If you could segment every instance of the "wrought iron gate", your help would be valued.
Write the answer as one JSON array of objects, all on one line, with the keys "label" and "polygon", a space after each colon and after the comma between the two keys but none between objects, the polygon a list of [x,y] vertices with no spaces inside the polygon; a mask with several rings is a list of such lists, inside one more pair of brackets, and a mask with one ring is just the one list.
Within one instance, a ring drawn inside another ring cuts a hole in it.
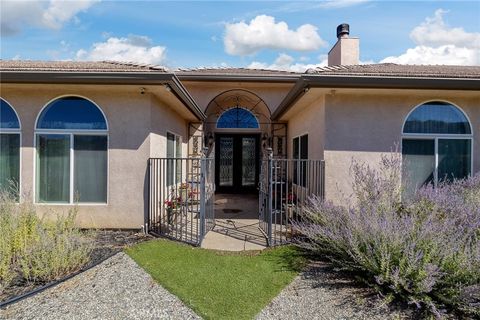
[{"label": "wrought iron gate", "polygon": [[323,160],[297,159],[273,159],[271,152],[267,159],[262,160],[259,188],[259,226],[266,236],[268,245],[273,246],[290,242],[295,235],[295,231],[291,224],[301,219],[302,213],[309,198],[313,196],[319,197],[323,199],[325,195],[325,166]]},{"label": "wrought iron gate", "polygon": [[147,226],[149,232],[155,235],[167,237],[199,246],[207,232],[213,229],[215,223],[214,216],[214,191],[215,187],[214,172],[214,158],[200,157],[202,158],[149,158],[148,220]]}]

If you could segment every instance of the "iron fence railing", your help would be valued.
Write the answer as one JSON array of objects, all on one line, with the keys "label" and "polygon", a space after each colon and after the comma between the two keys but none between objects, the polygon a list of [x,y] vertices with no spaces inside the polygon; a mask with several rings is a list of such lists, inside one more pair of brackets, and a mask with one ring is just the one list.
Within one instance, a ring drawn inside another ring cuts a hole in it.
[{"label": "iron fence railing", "polygon": [[214,158],[201,158],[149,158],[149,167],[148,216],[148,231],[156,235],[167,237],[196,245],[200,245],[206,233],[214,227]]},{"label": "iron fence railing", "polygon": [[260,178],[259,193],[259,224],[260,228],[265,234],[269,246],[287,243],[291,241],[295,235],[294,222],[302,220],[302,215],[309,198],[315,196],[324,199],[325,195],[325,165],[323,160],[299,159],[274,159],[271,157],[262,161],[262,169]]}]

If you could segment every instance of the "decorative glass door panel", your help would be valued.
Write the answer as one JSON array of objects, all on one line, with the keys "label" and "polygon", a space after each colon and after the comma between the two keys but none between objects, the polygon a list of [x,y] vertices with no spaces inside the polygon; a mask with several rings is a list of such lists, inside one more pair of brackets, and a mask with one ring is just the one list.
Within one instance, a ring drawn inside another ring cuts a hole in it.
[{"label": "decorative glass door panel", "polygon": [[220,137],[219,142],[219,151],[220,149],[219,156],[219,186],[233,186],[233,144],[234,140],[233,137]]},{"label": "decorative glass door panel", "polygon": [[220,134],[216,134],[216,149],[215,153],[216,157],[216,188],[218,192],[229,193],[242,193],[255,192],[258,181],[258,172],[259,150],[258,143],[259,139],[258,135]]},{"label": "decorative glass door panel", "polygon": [[253,137],[243,137],[242,140],[242,186],[247,187],[255,186],[256,180],[256,167],[257,163],[256,154],[256,139]]}]

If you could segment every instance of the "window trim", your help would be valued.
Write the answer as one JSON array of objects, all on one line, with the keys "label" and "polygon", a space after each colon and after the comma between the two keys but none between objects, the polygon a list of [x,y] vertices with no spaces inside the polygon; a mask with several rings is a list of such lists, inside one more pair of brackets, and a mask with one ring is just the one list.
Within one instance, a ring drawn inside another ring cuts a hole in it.
[{"label": "window trim", "polygon": [[[299,156],[300,154],[300,138],[303,136],[308,136],[309,134],[308,130],[307,132],[302,133],[292,137],[291,139],[292,141],[292,159],[294,159],[293,156],[294,151],[293,148],[293,140],[297,138],[299,138]],[[309,157],[309,155],[307,155],[307,160]],[[307,148],[309,149],[308,146]],[[308,153],[310,153],[309,151]]]},{"label": "window trim", "polygon": [[[414,135],[431,136],[437,136],[441,135],[452,136],[473,136],[473,128],[472,123],[466,112],[456,104],[450,101],[443,99],[429,99],[418,104],[411,109],[404,118],[403,124],[401,130],[402,136],[405,135],[409,135],[416,136]],[[433,102],[442,102],[448,104],[450,104],[455,107],[464,115],[468,122],[470,127],[470,133],[463,134],[459,134],[431,133],[404,133],[405,125],[411,114],[418,108],[424,105],[425,104],[430,103]]]},{"label": "window trim", "polygon": [[[236,130],[249,132],[261,130],[260,122],[258,118],[252,111],[247,108],[240,106],[234,106],[225,110],[220,114],[215,122],[215,129],[219,130],[220,131],[229,131]],[[218,123],[221,117],[227,112],[233,109],[238,108],[243,109],[250,113],[255,119],[258,125],[258,127],[254,128],[236,128],[232,127],[226,128],[222,128],[218,127]]]},{"label": "window trim", "polygon": [[19,189],[18,202],[15,203],[21,203],[22,201],[22,185],[23,187],[22,180],[23,155],[22,148],[22,137],[23,139],[22,130],[22,123],[17,111],[16,110],[10,102],[6,99],[2,97],[0,97],[0,99],[7,103],[14,112],[17,118],[19,124],[19,128],[1,128],[0,126],[0,133],[3,134],[18,134],[19,136],[19,179],[18,184]]},{"label": "window trim", "polygon": [[[309,145],[309,141],[308,136],[309,136],[309,132],[308,131],[292,137],[292,157],[291,157],[293,160],[308,160],[310,151]],[[306,136],[307,138],[307,157],[306,159],[302,159],[301,156],[301,138],[303,137]],[[296,178],[297,182],[293,184],[306,189],[308,182],[308,173],[307,173],[303,182],[304,182],[305,185],[299,184],[298,177]],[[298,159],[294,158],[294,140],[298,138],[298,154],[299,158]],[[298,175],[302,173],[298,172]],[[299,170],[299,168],[294,169]],[[295,179],[291,181],[293,182]]]},{"label": "window trim", "polygon": [[[35,121],[35,125],[34,130],[42,130],[54,132],[74,131],[81,132],[89,132],[93,131],[104,132],[106,131],[109,132],[109,126],[108,119],[106,115],[100,106],[91,99],[87,97],[77,94],[64,94],[51,99],[40,109],[37,115]],[[38,129],[38,122],[40,117],[46,108],[53,102],[60,99],[64,98],[68,98],[71,97],[75,97],[84,99],[88,101],[97,107],[100,111],[105,121],[106,125],[106,129],[97,130],[85,129]]]},{"label": "window trim", "polygon": [[[402,127],[401,135],[400,148],[400,152],[403,158],[403,139],[412,140],[434,140],[434,155],[435,159],[434,170],[434,186],[438,186],[438,168],[439,164],[438,145],[439,145],[438,140],[471,140],[470,169],[470,175],[474,174],[473,173],[474,157],[474,147],[475,143],[474,136],[474,129],[470,120],[470,119],[463,109],[454,103],[447,100],[441,99],[430,99],[419,104],[412,108],[405,117]],[[413,111],[425,104],[431,102],[442,102],[450,104],[455,107],[464,115],[467,120],[469,124],[471,133],[467,134],[424,133],[404,133],[404,127],[408,119]]]},{"label": "window trim", "polygon": [[400,148],[400,152],[403,158],[403,139],[410,140],[429,140],[434,141],[434,150],[435,154],[434,155],[435,159],[434,170],[434,186],[438,186],[438,167],[439,163],[438,146],[438,140],[470,140],[471,142],[470,168],[470,176],[473,172],[473,163],[474,145],[474,141],[473,137],[469,137],[465,136],[464,137],[452,136],[443,136],[439,137],[439,136],[435,137],[429,136],[404,136],[401,140]]},{"label": "window trim", "polygon": [[[35,122],[33,147],[34,151],[33,168],[33,184],[32,188],[33,192],[33,202],[35,205],[50,206],[68,206],[72,205],[85,206],[108,206],[110,198],[109,185],[110,179],[110,139],[108,119],[102,109],[92,100],[83,96],[74,94],[65,94],[67,95],[62,95],[48,101],[41,109],[37,115]],[[55,135],[68,135],[70,140],[70,162],[69,201],[68,203],[48,202],[37,202],[37,160],[38,156],[37,141],[37,136],[42,134]],[[107,167],[106,202],[75,202],[74,199],[75,196],[74,191],[74,135],[82,135],[105,136],[107,137]],[[94,104],[100,111],[104,117],[107,129],[103,130],[77,129],[39,129],[37,128],[39,117],[47,106],[55,100],[64,98],[67,97],[77,97],[85,99]]]},{"label": "window trim", "polygon": [[[170,130],[167,130],[166,133],[165,138],[166,142],[165,147],[165,154],[167,159],[184,159],[183,152],[183,135],[178,134]],[[174,136],[174,148],[173,152],[175,156],[173,157],[168,157],[168,134],[170,134]],[[176,185],[177,169],[176,163],[174,163],[173,168],[173,177],[174,183],[170,184],[169,186],[167,182],[167,187],[170,187]],[[181,157],[176,157],[177,151],[177,139],[181,140],[180,141],[180,147]],[[180,163],[183,167],[183,161],[180,160]],[[167,169],[168,171],[168,167],[167,165]],[[167,171],[167,175],[168,177],[168,173]],[[167,181],[168,183],[168,178]]]}]

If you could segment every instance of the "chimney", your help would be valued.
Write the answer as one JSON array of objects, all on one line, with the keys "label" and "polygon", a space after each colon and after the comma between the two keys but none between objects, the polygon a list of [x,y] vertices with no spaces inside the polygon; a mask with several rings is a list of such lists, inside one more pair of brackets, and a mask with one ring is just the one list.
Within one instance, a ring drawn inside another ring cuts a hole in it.
[{"label": "chimney", "polygon": [[349,24],[344,23],[337,26],[337,42],[333,47],[328,54],[328,66],[339,65],[355,65],[359,64],[359,38],[353,37],[349,37]]}]

